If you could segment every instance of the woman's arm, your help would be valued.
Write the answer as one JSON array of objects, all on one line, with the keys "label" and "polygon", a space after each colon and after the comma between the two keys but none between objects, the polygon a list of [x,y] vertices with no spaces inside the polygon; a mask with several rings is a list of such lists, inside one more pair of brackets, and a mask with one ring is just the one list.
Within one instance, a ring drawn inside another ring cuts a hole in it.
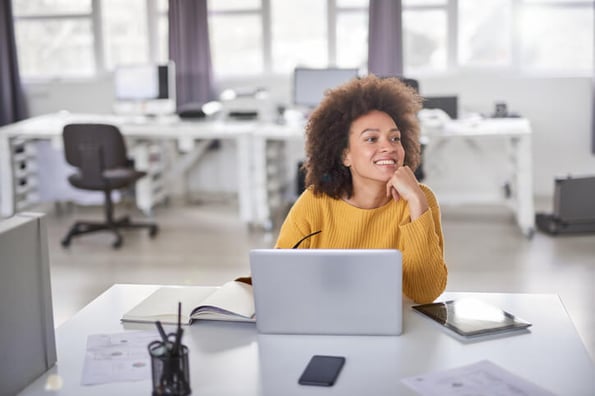
[{"label": "woman's arm", "polygon": [[422,186],[430,207],[419,218],[400,226],[403,234],[402,242],[403,264],[403,291],[405,295],[419,303],[433,302],[446,288],[448,271],[444,258],[444,245],[440,210],[436,198],[429,188]]}]

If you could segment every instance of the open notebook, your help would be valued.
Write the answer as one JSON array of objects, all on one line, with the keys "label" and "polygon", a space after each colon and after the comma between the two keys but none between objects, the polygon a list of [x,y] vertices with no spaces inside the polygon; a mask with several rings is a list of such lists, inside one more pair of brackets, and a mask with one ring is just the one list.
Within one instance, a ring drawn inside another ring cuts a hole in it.
[{"label": "open notebook", "polygon": [[168,324],[177,324],[178,302],[181,302],[181,323],[187,325],[192,323],[192,321],[201,319],[208,320],[243,321],[254,322],[254,305],[252,293],[252,286],[238,281],[230,281],[219,287],[187,286],[162,286],[121,317],[122,322],[154,322],[158,320]]}]

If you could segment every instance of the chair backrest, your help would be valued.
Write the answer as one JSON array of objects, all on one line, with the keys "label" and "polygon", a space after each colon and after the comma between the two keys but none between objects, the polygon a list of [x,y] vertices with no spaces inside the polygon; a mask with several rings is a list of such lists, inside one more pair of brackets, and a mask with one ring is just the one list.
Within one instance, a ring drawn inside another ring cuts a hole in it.
[{"label": "chair backrest", "polygon": [[418,94],[420,93],[420,89],[418,80],[410,78],[400,77],[398,78],[406,85],[414,89]]},{"label": "chair backrest", "polygon": [[81,169],[83,174],[92,173],[99,173],[103,170],[121,167],[126,167],[128,163],[127,151],[124,139],[120,131],[116,126],[108,124],[67,124],[63,130],[63,137],[65,156],[66,160],[69,164]]}]

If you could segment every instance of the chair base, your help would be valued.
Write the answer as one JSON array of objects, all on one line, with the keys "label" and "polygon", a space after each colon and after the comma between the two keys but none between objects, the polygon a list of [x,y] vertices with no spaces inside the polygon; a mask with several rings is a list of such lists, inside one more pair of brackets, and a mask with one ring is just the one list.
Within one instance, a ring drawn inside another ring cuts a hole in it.
[{"label": "chair base", "polygon": [[153,223],[132,223],[128,215],[117,220],[110,222],[77,221],[70,229],[68,233],[61,242],[63,247],[67,247],[70,245],[72,238],[82,235],[95,232],[104,231],[108,231],[113,232],[116,238],[112,244],[113,248],[116,249],[121,247],[123,243],[123,239],[119,231],[120,229],[135,228],[149,228],[149,236],[152,238],[156,236],[159,230],[158,226]]}]

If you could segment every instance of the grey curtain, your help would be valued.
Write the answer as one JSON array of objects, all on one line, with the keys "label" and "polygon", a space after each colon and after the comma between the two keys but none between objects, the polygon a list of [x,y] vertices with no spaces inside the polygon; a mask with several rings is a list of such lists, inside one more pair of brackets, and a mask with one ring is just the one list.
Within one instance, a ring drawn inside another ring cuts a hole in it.
[{"label": "grey curtain", "polygon": [[169,51],[170,59],[175,62],[176,72],[176,81],[177,103],[178,109],[185,104],[194,102],[203,103],[213,98],[212,79],[212,70],[208,26],[207,0],[169,0]]},{"label": "grey curtain", "polygon": [[381,76],[402,76],[403,72],[403,54],[402,31],[402,18],[401,14],[402,8],[401,0],[370,0],[369,5],[369,28],[368,51],[368,72]]},{"label": "grey curtain", "polygon": [[16,49],[16,44],[12,8],[12,1],[0,1],[0,126],[15,122],[26,118],[28,114],[25,98],[20,79]]}]

